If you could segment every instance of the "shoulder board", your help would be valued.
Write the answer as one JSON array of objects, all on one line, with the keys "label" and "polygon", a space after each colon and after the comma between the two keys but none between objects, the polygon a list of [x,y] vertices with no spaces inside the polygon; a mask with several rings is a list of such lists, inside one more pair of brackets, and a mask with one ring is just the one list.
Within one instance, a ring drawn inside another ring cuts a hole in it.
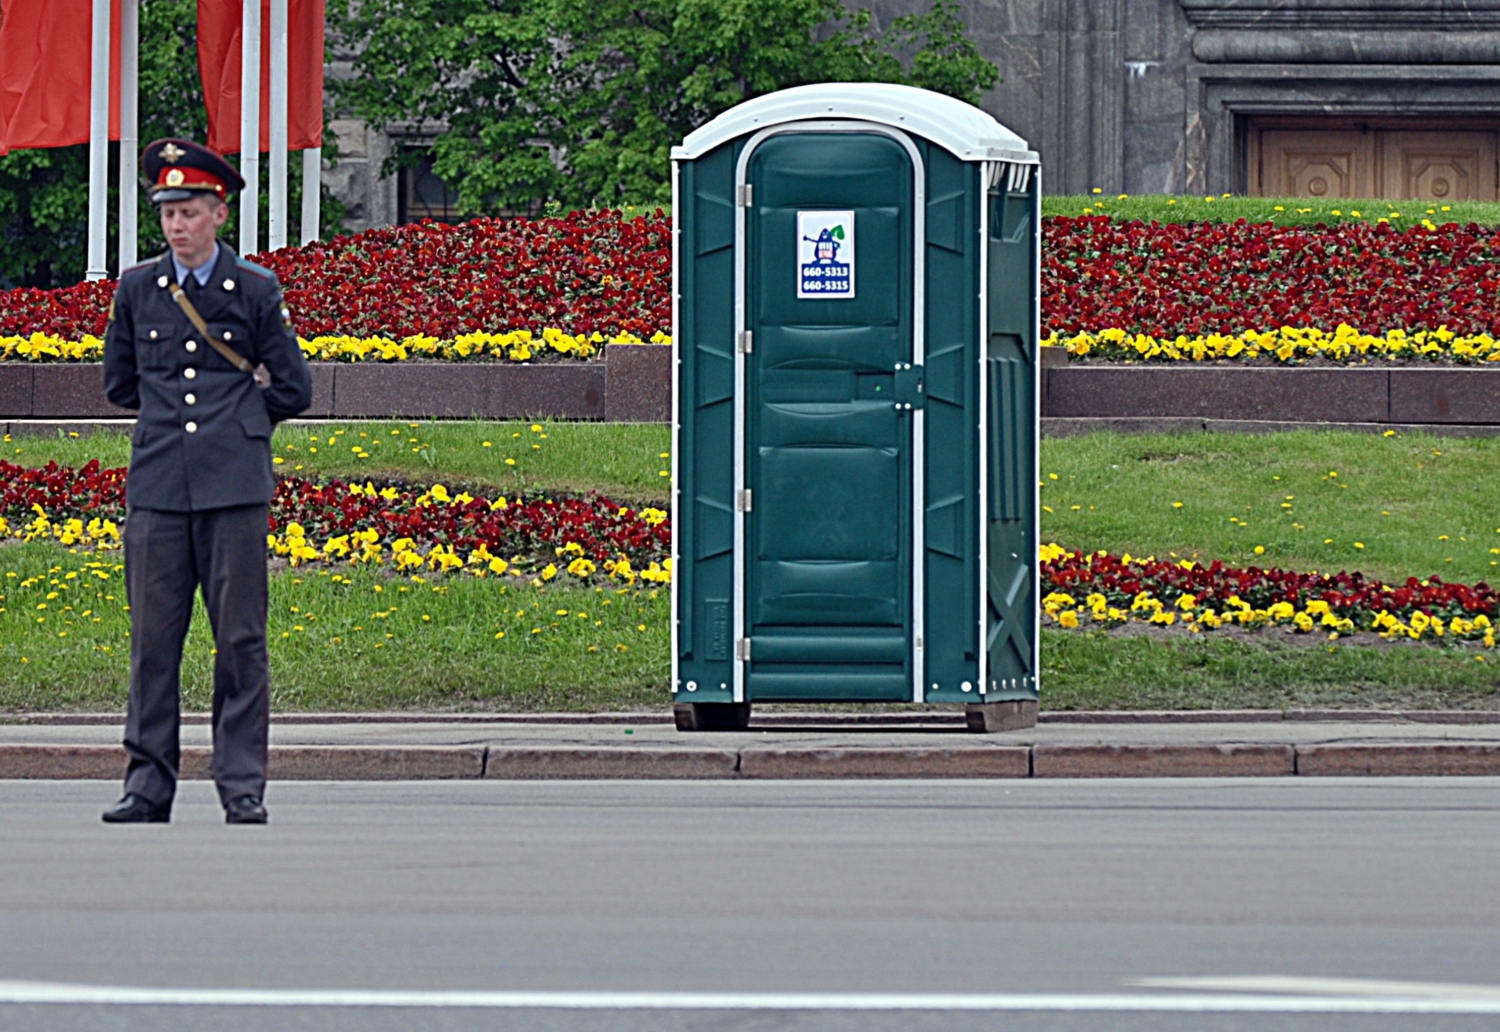
[{"label": "shoulder board", "polygon": [[236,264],[241,270],[254,274],[260,278],[274,284],[278,282],[277,278],[273,272],[242,257],[236,256]]},{"label": "shoulder board", "polygon": [[126,276],[141,270],[153,267],[159,262],[162,256],[157,257],[140,262],[126,269],[121,273],[119,278],[123,279]]}]

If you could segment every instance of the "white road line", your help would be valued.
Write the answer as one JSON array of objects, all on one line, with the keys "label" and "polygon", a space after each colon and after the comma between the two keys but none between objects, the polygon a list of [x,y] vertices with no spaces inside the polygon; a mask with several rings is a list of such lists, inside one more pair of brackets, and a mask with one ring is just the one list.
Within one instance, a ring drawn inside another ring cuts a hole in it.
[{"label": "white road line", "polygon": [[655,1010],[798,1011],[906,1011],[1270,1013],[1439,1014],[1500,1015],[1500,998],[1482,997],[1297,996],[1163,993],[1119,994],[918,994],[818,993],[439,991],[142,988],[0,981],[0,1004],[138,1006]]},{"label": "white road line", "polygon": [[1189,990],[1219,992],[1301,993],[1340,996],[1374,996],[1416,998],[1500,999],[1500,986],[1365,979],[1358,978],[1258,975],[1252,976],[1163,977],[1129,979],[1125,984],[1143,988]]}]

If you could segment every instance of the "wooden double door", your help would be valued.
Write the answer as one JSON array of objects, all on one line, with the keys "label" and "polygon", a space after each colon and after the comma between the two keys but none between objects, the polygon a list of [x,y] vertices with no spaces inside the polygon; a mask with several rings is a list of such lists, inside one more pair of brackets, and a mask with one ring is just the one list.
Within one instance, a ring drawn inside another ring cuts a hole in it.
[{"label": "wooden double door", "polygon": [[1497,131],[1477,125],[1430,129],[1403,125],[1374,126],[1345,123],[1295,123],[1288,125],[1251,125],[1247,140],[1247,192],[1253,195],[1304,197],[1319,199],[1364,198],[1410,199],[1438,203],[1458,201],[1497,201]]}]

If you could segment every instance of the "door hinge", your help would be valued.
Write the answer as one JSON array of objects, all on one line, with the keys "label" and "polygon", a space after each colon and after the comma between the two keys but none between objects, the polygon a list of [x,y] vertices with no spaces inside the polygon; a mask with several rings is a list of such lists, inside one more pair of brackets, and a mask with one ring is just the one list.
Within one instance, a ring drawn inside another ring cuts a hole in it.
[{"label": "door hinge", "polygon": [[737,639],[735,652],[737,661],[748,662],[751,660],[751,640],[748,638]]},{"label": "door hinge", "polygon": [[736,492],[736,498],[735,503],[737,512],[744,513],[752,512],[752,489],[741,489]]},{"label": "door hinge", "polygon": [[737,339],[737,349],[739,353],[747,355],[752,353],[753,347],[753,331],[745,330],[739,332]]},{"label": "door hinge", "polygon": [[748,208],[753,206],[753,184],[739,184],[737,197],[739,206]]}]

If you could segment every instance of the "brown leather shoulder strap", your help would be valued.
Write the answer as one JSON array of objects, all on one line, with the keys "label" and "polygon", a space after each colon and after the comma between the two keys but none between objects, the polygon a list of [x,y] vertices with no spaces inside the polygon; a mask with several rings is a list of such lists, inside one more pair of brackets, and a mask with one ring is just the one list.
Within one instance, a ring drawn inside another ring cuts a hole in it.
[{"label": "brown leather shoulder strap", "polygon": [[172,282],[170,289],[173,298],[195,328],[217,352],[243,372],[254,374],[255,369],[247,359],[209,331],[205,322],[180,285]]}]

